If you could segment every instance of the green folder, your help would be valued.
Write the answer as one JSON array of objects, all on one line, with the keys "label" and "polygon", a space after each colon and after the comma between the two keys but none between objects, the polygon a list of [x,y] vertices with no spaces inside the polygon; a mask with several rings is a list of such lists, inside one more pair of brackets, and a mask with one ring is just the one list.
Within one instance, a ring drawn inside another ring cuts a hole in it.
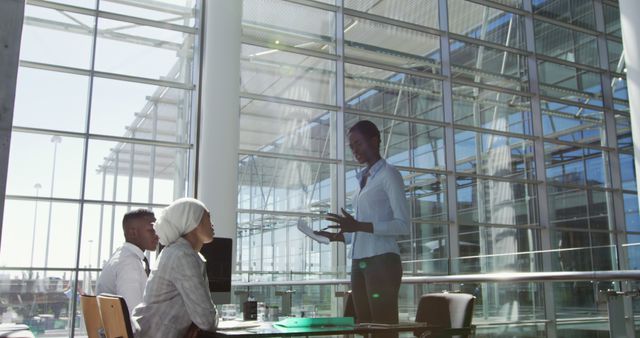
[{"label": "green folder", "polygon": [[353,317],[329,317],[307,318],[298,318],[292,317],[281,320],[273,325],[289,328],[300,327],[328,326],[354,326],[354,321]]}]

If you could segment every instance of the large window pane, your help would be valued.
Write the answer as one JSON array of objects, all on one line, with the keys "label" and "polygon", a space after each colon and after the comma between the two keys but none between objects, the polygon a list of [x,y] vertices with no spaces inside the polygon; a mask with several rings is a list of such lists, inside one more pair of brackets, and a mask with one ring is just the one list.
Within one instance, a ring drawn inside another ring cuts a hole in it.
[{"label": "large window pane", "polygon": [[542,120],[544,137],[563,141],[598,145],[605,146],[607,138],[606,137],[603,112],[598,110],[542,100],[541,102]]},{"label": "large window pane", "polygon": [[11,195],[19,195],[61,198],[79,198],[81,192],[83,140],[75,137],[62,137],[57,135],[35,134],[13,131],[12,135],[9,161],[7,187],[6,194]]},{"label": "large window pane", "polygon": [[331,200],[332,185],[334,181],[332,173],[334,166],[326,163],[265,157],[250,155],[241,155],[239,167],[239,192],[238,197],[239,207],[243,209],[250,209],[295,212],[312,212],[316,208],[329,204]]},{"label": "large window pane", "polygon": [[[444,127],[387,119],[372,118],[366,117],[377,125],[381,133],[381,142],[380,149],[382,157],[386,159],[390,164],[402,166],[410,166],[418,168],[433,169],[444,169],[445,164],[444,159]],[[345,134],[350,127],[361,119],[366,119],[357,115],[347,114],[345,117]],[[348,140],[346,140],[345,149],[346,158],[352,161],[356,161],[349,149]]]},{"label": "large window pane", "polygon": [[[85,76],[21,67],[18,74],[13,121],[14,126],[28,127],[77,132],[84,132],[86,128],[86,118],[89,82],[89,78]],[[69,95],[73,95],[74,100],[68,100]]]},{"label": "large window pane", "polygon": [[589,29],[595,30],[596,26],[593,3],[592,0],[538,0],[532,1],[533,11],[535,14],[567,23]]},{"label": "large window pane", "polygon": [[525,49],[526,44],[525,41],[524,18],[518,15],[464,0],[448,0],[449,26],[450,32],[511,47]]},{"label": "large window pane", "polygon": [[459,79],[508,88],[513,90],[528,91],[528,71],[525,56],[489,47],[473,44],[466,42],[451,40],[450,45],[451,53],[452,75],[454,79]]},{"label": "large window pane", "polygon": [[408,172],[403,170],[401,173],[405,182],[405,188],[409,202],[413,207],[411,216],[413,220],[428,221],[445,221],[448,219],[446,190],[446,176],[442,175],[414,172]]},{"label": "large window pane", "polygon": [[350,108],[388,114],[396,116],[404,116],[429,120],[443,121],[442,96],[442,82],[438,80],[362,66],[350,64],[345,64],[345,87],[346,106]]},{"label": "large window pane", "polygon": [[[90,67],[94,26],[94,18],[86,15],[27,5],[25,9],[24,25],[20,45],[20,59],[22,60],[86,69]],[[86,1],[87,6],[90,1]]]},{"label": "large window pane", "polygon": [[566,61],[594,66],[599,66],[599,62],[597,44],[595,35],[591,35],[568,29],[541,21],[535,20],[535,39],[536,51],[541,54],[561,59]]},{"label": "large window pane", "polygon": [[397,0],[377,1],[345,0],[344,3],[345,8],[349,8],[364,12],[424,26],[438,28],[438,0]]},{"label": "large window pane", "polygon": [[454,123],[462,125],[471,126],[505,132],[524,134],[532,134],[532,125],[530,100],[528,97],[516,95],[454,83],[453,86],[453,103]]},{"label": "large window pane", "polygon": [[460,226],[459,235],[459,243],[460,257],[464,257],[460,261],[461,272],[467,273],[531,272],[540,271],[541,259],[541,253],[536,252],[539,248],[539,231],[534,229],[526,229],[506,227]]},{"label": "large window pane", "polygon": [[332,147],[335,130],[335,112],[304,107],[250,99],[241,99],[240,130],[240,149],[295,155],[311,156],[324,158],[335,157],[335,152]]},{"label": "large window pane", "polygon": [[298,54],[244,44],[241,49],[241,91],[263,95],[279,97],[301,101],[329,104],[335,104],[335,67],[334,61]]},{"label": "large window pane", "polygon": [[190,84],[195,82],[189,69],[193,54],[194,35],[170,30],[101,18],[98,22],[99,35],[96,44],[96,57],[95,70],[147,78],[167,80]]},{"label": "large window pane", "polygon": [[574,146],[551,143],[547,142],[545,145],[545,157],[546,173],[547,179],[559,184],[601,186],[609,186],[610,182],[606,171],[607,163],[606,158],[607,154],[599,149],[582,148]]},{"label": "large window pane", "polygon": [[99,78],[95,78],[94,83],[93,98],[91,108],[91,133],[125,137],[183,143],[187,143],[190,138],[189,134],[190,128],[191,92],[184,90],[138,83]]},{"label": "large window pane", "polygon": [[429,73],[440,73],[440,42],[437,36],[426,33],[350,16],[345,16],[344,21],[345,29],[345,56],[353,57],[361,59]]},{"label": "large window pane", "polygon": [[185,195],[186,191],[186,181],[189,170],[188,164],[189,150],[182,148],[173,148],[141,144],[102,141],[92,140],[89,144],[87,165],[85,198],[97,200],[145,203],[168,204],[174,200]]},{"label": "large window pane", "polygon": [[456,172],[464,173],[514,178],[525,179],[531,179],[535,178],[535,166],[533,148],[533,141],[529,140],[488,133],[481,133],[470,131],[456,130],[455,139]]},{"label": "large window pane", "polygon": [[413,240],[415,249],[415,259],[411,258],[403,259],[403,261],[409,261],[413,263],[409,265],[410,270],[403,269],[405,273],[412,272],[419,275],[429,273],[427,274],[445,275],[449,273],[448,264],[450,255],[449,251],[448,228],[447,224],[427,223],[413,223],[415,235]]},{"label": "large window pane", "polygon": [[538,221],[538,209],[535,185],[523,183],[481,179],[470,177],[458,177],[456,182],[458,222],[462,224],[485,224],[508,225],[536,225]]},{"label": "large window pane", "polygon": [[76,268],[77,247],[76,243],[78,227],[79,205],[75,203],[57,202],[42,200],[16,200],[7,198],[5,204],[2,228],[3,233],[0,251],[0,266],[48,268]]},{"label": "large window pane", "polygon": [[280,45],[314,50],[320,52],[335,53],[335,13],[279,0],[243,0],[242,27],[243,37],[254,39],[270,45]]},{"label": "large window pane", "polygon": [[540,80],[540,89],[542,94],[551,97],[556,98],[599,106],[603,106],[602,97],[602,90],[601,79],[599,74],[574,67],[567,66],[549,62],[539,61],[538,66],[538,72]]}]

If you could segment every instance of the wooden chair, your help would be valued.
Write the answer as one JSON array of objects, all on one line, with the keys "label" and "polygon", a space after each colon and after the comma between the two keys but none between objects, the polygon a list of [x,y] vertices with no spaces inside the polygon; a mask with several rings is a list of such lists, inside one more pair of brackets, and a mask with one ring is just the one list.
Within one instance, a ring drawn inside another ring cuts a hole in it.
[{"label": "wooden chair", "polygon": [[81,306],[86,329],[87,334],[89,338],[100,338],[99,331],[103,327],[99,309],[96,296],[94,295],[87,295],[84,294],[80,296]]},{"label": "wooden chair", "polygon": [[105,332],[107,338],[134,338],[132,327],[130,320],[128,308],[123,297],[115,295],[105,294],[97,295],[97,300]]},{"label": "wooden chair", "polygon": [[428,332],[416,332],[416,336],[427,337],[457,337],[466,338],[475,333],[475,327],[471,325],[473,314],[473,307],[475,299],[473,295],[462,293],[433,293],[423,295],[419,302],[416,314],[415,322],[422,322],[439,327],[439,329]]}]

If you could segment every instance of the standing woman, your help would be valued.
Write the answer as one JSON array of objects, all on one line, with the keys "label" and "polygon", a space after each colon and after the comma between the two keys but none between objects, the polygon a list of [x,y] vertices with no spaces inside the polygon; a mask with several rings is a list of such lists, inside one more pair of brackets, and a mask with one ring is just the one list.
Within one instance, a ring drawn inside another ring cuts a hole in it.
[{"label": "standing woman", "polygon": [[214,233],[209,211],[202,202],[191,198],[183,198],[175,201],[164,210],[154,226],[161,244],[166,246],[158,257],[157,268],[153,269],[147,282],[141,304],[134,309],[132,317],[137,326],[136,338],[145,337],[164,338],[178,338],[184,336],[192,322],[199,328],[206,331],[215,331],[217,324],[217,312],[210,295],[204,259],[199,253],[204,243],[210,243],[213,239]]},{"label": "standing woman", "polygon": [[333,241],[343,241],[351,246],[350,256],[352,259],[351,286],[357,322],[398,323],[398,297],[402,274],[402,269],[397,236],[410,234],[408,203],[405,196],[403,180],[398,170],[381,158],[380,151],[381,138],[378,128],[370,121],[364,120],[358,122],[349,129],[348,135],[349,145],[355,159],[361,164],[366,164],[365,168],[356,174],[360,184],[353,201],[355,217],[349,214],[342,208],[342,215],[327,213],[327,220],[337,223],[334,227],[341,230],[337,233],[321,231],[316,233],[327,237]]}]

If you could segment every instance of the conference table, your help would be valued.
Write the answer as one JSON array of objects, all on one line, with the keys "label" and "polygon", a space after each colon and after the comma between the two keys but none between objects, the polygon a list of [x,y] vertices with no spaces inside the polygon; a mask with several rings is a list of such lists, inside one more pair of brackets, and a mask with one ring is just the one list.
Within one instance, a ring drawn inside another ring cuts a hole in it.
[{"label": "conference table", "polygon": [[394,324],[362,324],[338,326],[321,326],[299,327],[285,327],[274,325],[274,322],[254,322],[254,327],[243,327],[220,329],[215,332],[200,332],[198,337],[203,338],[249,338],[306,336],[337,335],[352,335],[356,334],[365,336],[370,336],[378,333],[426,331],[435,331],[442,330],[441,328],[430,326],[426,323],[417,323],[413,322]]}]

